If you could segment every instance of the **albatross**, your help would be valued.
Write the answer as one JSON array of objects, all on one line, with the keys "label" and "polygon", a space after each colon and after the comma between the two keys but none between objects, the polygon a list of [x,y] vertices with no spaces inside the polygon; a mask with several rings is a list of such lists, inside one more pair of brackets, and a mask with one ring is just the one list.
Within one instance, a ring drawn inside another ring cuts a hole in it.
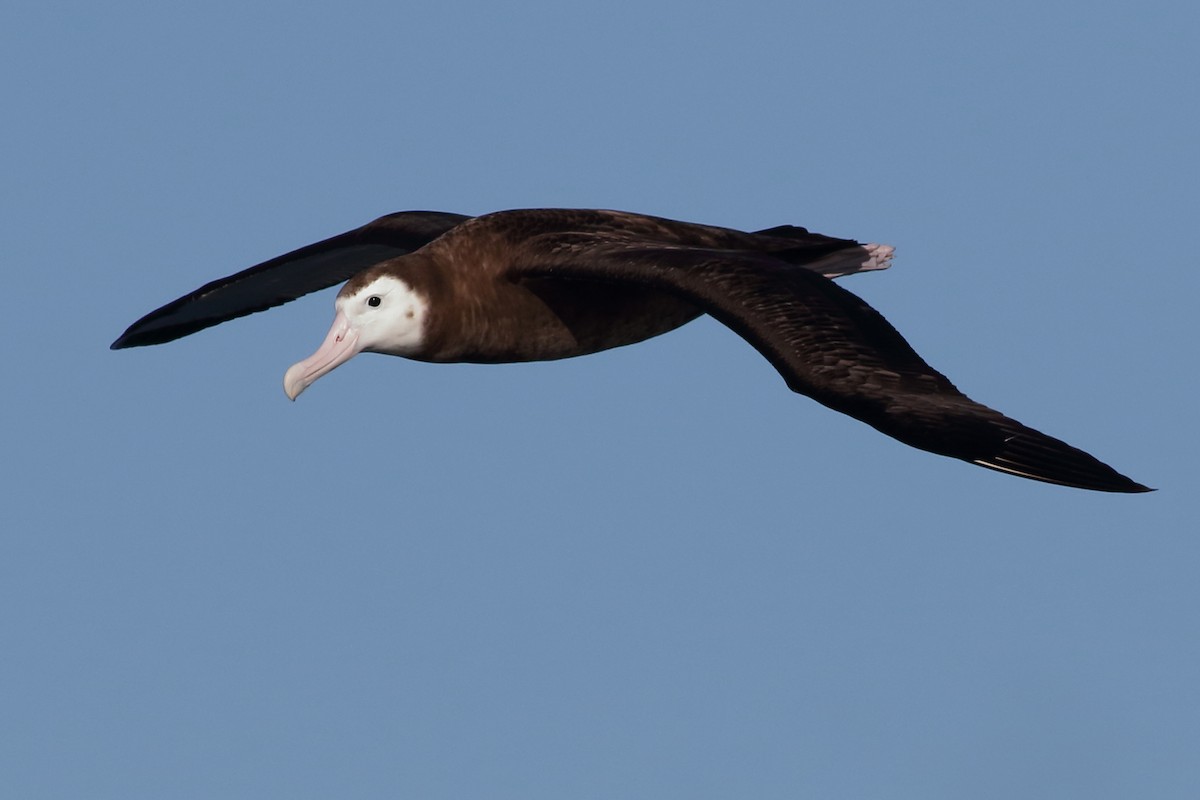
[{"label": "albatross", "polygon": [[791,390],[851,416],[908,445],[1024,478],[1109,493],[1151,491],[1085,452],[1024,425],[966,396],[922,359],[884,316],[831,279],[890,266],[892,247],[821,235],[790,224],[751,232],[611,210],[529,209],[504,211],[476,217],[433,211],[398,212],[210,283],[140,318],[110,346],[116,349],[164,343],[345,281],[336,298],[334,323],[317,352],[286,370],[283,389],[292,400],[319,378],[363,351],[431,362],[509,363],[567,358],[640,342],[708,314],[738,333],[775,367]]}]

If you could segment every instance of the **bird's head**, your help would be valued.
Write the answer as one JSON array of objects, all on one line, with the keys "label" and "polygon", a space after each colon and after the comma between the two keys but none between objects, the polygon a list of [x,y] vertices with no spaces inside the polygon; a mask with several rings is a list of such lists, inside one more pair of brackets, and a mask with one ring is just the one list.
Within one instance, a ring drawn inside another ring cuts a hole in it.
[{"label": "bird's head", "polygon": [[335,302],[336,314],[333,324],[323,343],[314,354],[290,367],[284,377],[284,391],[292,400],[319,378],[363,351],[409,356],[421,352],[429,307],[427,300],[402,279],[393,275],[372,270],[353,279],[341,289]]}]

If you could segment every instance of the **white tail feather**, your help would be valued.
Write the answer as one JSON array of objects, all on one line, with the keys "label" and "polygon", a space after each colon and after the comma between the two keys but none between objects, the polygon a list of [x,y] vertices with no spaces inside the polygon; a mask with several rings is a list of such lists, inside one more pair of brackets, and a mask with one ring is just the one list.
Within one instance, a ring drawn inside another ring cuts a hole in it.
[{"label": "white tail feather", "polygon": [[872,243],[863,245],[858,248],[850,248],[833,253],[805,266],[809,269],[830,278],[834,278],[861,272],[886,269],[890,266],[894,251],[893,246]]}]

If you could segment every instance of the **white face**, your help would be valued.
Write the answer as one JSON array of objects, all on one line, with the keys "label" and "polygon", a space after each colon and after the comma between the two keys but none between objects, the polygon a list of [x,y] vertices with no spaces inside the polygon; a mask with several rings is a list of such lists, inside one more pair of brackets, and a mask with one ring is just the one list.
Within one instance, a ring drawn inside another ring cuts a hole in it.
[{"label": "white face", "polygon": [[345,315],[352,328],[358,331],[360,350],[404,356],[418,352],[423,342],[425,324],[428,314],[428,303],[402,280],[389,276],[381,276],[351,296],[338,296],[334,306],[338,312]]},{"label": "white face", "polygon": [[336,313],[334,322],[323,344],[313,355],[289,368],[284,378],[285,393],[293,400],[314,381],[362,351],[376,352],[404,356],[419,353],[422,346],[428,313],[427,301],[400,279],[383,275],[353,294],[340,294],[335,302]]}]

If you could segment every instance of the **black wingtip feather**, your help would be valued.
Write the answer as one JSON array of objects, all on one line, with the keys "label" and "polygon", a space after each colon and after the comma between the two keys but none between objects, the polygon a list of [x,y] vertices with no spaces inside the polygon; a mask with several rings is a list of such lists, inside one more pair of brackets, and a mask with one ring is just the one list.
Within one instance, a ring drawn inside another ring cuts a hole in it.
[{"label": "black wingtip feather", "polygon": [[1006,438],[999,451],[987,457],[973,459],[974,463],[984,467],[1035,480],[1082,489],[1118,493],[1142,493],[1154,490],[1127,477],[1085,452],[1054,438],[1027,428]]},{"label": "black wingtip feather", "polygon": [[109,350],[117,350],[163,343],[179,337],[172,336],[158,340],[152,340],[148,337],[143,336],[139,336],[137,329],[141,322],[141,320],[130,327],[120,336],[110,344]]},{"label": "black wingtip feather", "polygon": [[131,325],[115,340],[110,345],[110,350],[118,350],[155,343],[153,342],[139,341],[137,329],[143,324],[145,317]]}]

